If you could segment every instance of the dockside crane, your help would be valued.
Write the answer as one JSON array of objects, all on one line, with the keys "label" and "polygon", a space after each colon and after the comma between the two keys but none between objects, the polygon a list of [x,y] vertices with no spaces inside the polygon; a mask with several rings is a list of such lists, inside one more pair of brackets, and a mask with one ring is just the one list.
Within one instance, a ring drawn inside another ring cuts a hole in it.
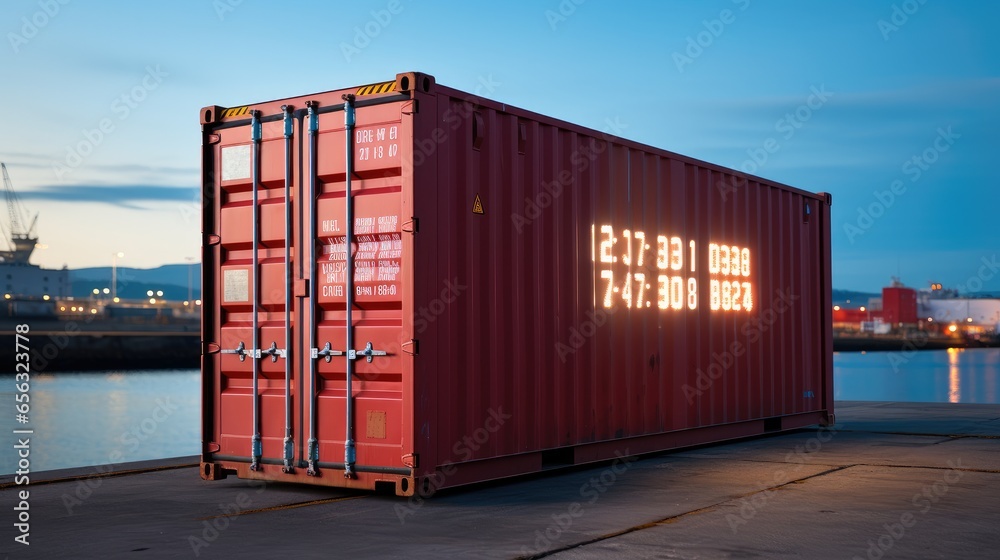
[{"label": "dockside crane", "polygon": [[28,213],[21,203],[14,189],[5,164],[0,162],[0,169],[3,175],[4,193],[10,217],[9,230],[4,228],[12,250],[0,251],[0,256],[6,262],[27,263],[37,243],[38,239],[34,232],[38,216],[37,212],[26,228]]}]

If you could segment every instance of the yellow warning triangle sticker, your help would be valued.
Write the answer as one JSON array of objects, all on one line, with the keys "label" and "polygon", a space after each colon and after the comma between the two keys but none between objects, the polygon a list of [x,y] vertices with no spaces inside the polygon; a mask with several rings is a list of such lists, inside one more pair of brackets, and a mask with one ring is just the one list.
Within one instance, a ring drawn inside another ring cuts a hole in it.
[{"label": "yellow warning triangle sticker", "polygon": [[476,214],[484,214],[484,209],[480,198],[477,193],[474,203],[473,207],[472,212]]}]

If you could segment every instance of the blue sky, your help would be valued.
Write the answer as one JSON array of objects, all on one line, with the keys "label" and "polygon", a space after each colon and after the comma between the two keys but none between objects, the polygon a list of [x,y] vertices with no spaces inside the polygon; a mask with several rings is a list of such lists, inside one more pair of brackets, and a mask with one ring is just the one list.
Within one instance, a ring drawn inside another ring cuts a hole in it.
[{"label": "blue sky", "polygon": [[894,1],[866,0],[835,2],[736,0],[631,3],[594,0],[473,3],[421,3],[405,0],[342,3],[247,0],[194,0],[171,2],[10,1],[0,5],[0,68],[4,68],[4,87],[0,89],[0,156],[30,212],[40,212],[38,229],[43,245],[32,261],[47,267],[109,266],[113,252],[125,252],[121,265],[143,268],[184,261],[200,253],[197,192],[200,139],[198,109],[207,105],[231,106],[390,79],[399,71],[417,70],[433,74],[438,82],[597,129],[615,121],[631,139],[833,196],[834,284],[836,288],[876,291],[898,273],[909,286],[924,287],[932,280],[963,288],[978,277],[986,290],[1000,291],[1000,271],[993,271],[1000,249],[997,217],[1000,188],[1000,37],[994,31],[1000,7],[996,2]]}]

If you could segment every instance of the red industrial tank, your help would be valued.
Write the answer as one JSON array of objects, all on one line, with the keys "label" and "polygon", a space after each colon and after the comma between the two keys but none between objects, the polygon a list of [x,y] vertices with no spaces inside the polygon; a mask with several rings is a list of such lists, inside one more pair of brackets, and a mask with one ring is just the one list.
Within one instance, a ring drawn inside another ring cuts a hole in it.
[{"label": "red industrial tank", "polygon": [[833,421],[829,198],[602,133],[439,85],[428,75],[404,72],[391,81],[245,106],[202,109],[203,149],[203,478],[242,477],[423,494],[441,488],[583,463]]}]

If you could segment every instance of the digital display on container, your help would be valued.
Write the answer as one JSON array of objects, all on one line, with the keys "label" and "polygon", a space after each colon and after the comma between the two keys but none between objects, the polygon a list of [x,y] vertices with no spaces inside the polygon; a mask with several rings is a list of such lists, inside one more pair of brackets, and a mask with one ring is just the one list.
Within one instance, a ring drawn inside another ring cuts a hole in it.
[{"label": "digital display on container", "polygon": [[668,232],[650,232],[616,228],[609,224],[592,224],[592,258],[595,268],[595,275],[600,281],[596,287],[595,301],[597,306],[609,309],[621,305],[627,308],[654,308],[662,311],[695,310],[699,308],[699,270],[707,273],[708,310],[712,312],[749,312],[753,310],[755,293],[751,271],[753,256],[749,247],[713,241],[702,247],[694,240],[688,240]]}]

